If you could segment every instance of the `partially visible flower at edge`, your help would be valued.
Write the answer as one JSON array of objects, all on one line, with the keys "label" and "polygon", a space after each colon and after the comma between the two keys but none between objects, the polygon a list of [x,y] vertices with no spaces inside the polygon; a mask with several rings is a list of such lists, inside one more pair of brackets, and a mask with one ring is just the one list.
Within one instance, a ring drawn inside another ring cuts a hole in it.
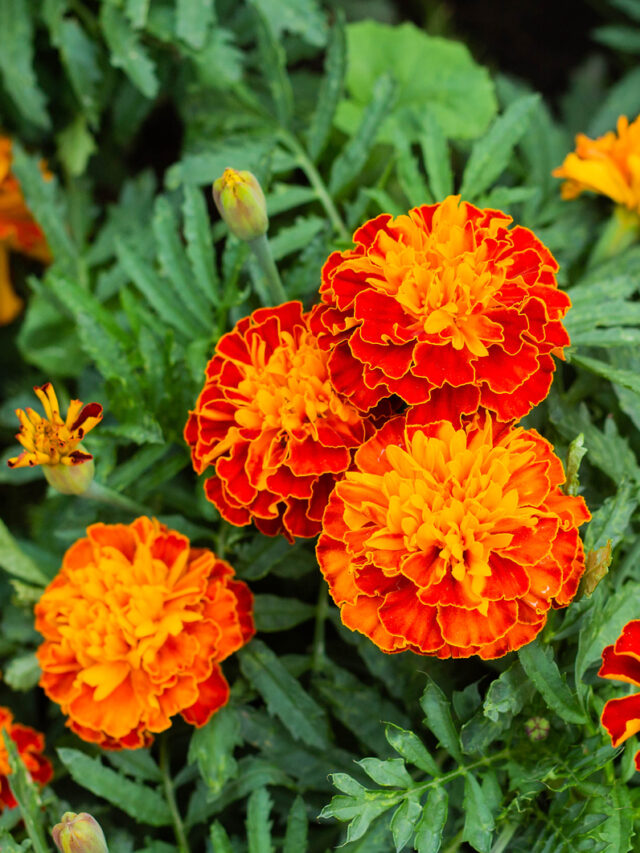
[{"label": "partially visible flower at edge", "polygon": [[48,264],[52,258],[41,228],[36,223],[27,207],[18,181],[11,171],[11,139],[0,135],[0,325],[6,325],[12,322],[22,310],[23,301],[15,292],[10,279],[9,254],[13,250]]},{"label": "partially visible flower at edge", "polygon": [[396,218],[383,214],[361,226],[354,234],[355,249],[332,253],[323,267],[320,294],[323,304],[314,306],[309,324],[321,347],[330,352],[329,369],[334,387],[364,412],[393,394],[410,406],[437,407],[452,400],[464,414],[472,414],[483,406],[504,422],[520,419],[547,396],[555,367],[553,356],[561,357],[570,340],[561,320],[571,304],[567,294],[558,289],[555,274],[559,266],[549,251],[530,230],[519,226],[510,229],[511,217],[499,211],[478,208],[452,195],[439,204],[418,207]]},{"label": "partially visible flower at edge", "polygon": [[617,120],[617,132],[611,131],[594,140],[581,133],[576,136],[576,150],[567,155],[562,165],[551,172],[555,177],[566,179],[560,190],[564,199],[573,199],[585,191],[592,191],[609,197],[619,205],[640,214],[640,115],[630,124],[628,118],[623,115]]},{"label": "partially visible flower at edge", "polygon": [[411,423],[410,414],[389,421],[355,453],[354,466],[334,488],[323,519],[323,530],[316,549],[320,567],[346,627],[367,635],[384,652],[410,651],[442,658],[478,655],[484,659],[500,657],[532,641],[544,626],[549,609],[567,606],[574,596],[584,568],[584,554],[577,527],[591,517],[582,498],[562,494],[564,471],[550,444],[535,431],[508,427],[480,414],[458,430],[449,419],[427,424]]},{"label": "partially visible flower at edge", "polygon": [[78,400],[71,400],[65,420],[61,416],[58,400],[52,384],[48,382],[41,387],[35,386],[34,391],[44,408],[45,418],[29,407],[25,410],[17,409],[16,413],[21,423],[21,428],[16,437],[24,449],[19,455],[8,460],[7,464],[11,468],[42,466],[47,479],[54,488],[65,494],[81,494],[87,489],[93,478],[93,456],[82,449],[80,443],[88,432],[102,420],[102,406],[96,402],[84,405]]},{"label": "partially visible flower at edge", "polygon": [[106,841],[102,828],[93,816],[85,812],[78,813],[66,812],[62,815],[61,821],[52,828],[52,837],[55,844],[60,853],[108,853]]},{"label": "partially visible flower at edge", "polygon": [[[45,744],[44,735],[28,726],[13,722],[13,715],[8,708],[0,706],[0,731],[5,730],[16,745],[21,758],[33,780],[42,785],[48,784],[53,775],[53,768],[48,759],[42,754]],[[14,808],[17,803],[11,791],[8,778],[11,774],[7,751],[0,736],[0,812],[5,807]]]},{"label": "partially visible flower at edge", "polygon": [[[603,662],[598,673],[600,677],[629,683],[640,688],[640,620],[632,620],[625,625],[615,643],[604,648],[602,656]],[[601,716],[601,724],[607,731],[615,748],[632,736],[640,731],[640,691],[620,698],[609,699],[606,703]],[[635,755],[635,768],[640,772],[640,750]]]},{"label": "partially visible flower at edge", "polygon": [[142,516],[130,524],[91,524],[86,537],[78,540],[66,552],[60,572],[47,587],[35,608],[35,626],[45,639],[36,653],[42,670],[40,685],[68,717],[67,725],[83,739],[109,749],[148,747],[155,734],[171,727],[171,717],[179,713],[188,722],[200,728],[227,702],[230,690],[219,663],[250,640],[255,631],[252,616],[253,598],[245,583],[235,579],[232,567],[207,549],[191,547],[188,538],[153,519]]},{"label": "partially visible flower at edge", "polygon": [[320,349],[308,326],[308,313],[303,313],[301,302],[292,301],[273,308],[262,308],[242,320],[216,344],[216,353],[206,368],[205,385],[185,427],[184,438],[191,449],[193,465],[197,473],[216,472],[205,483],[206,495],[228,522],[240,526],[254,522],[260,531],[271,536],[283,532],[290,541],[295,537],[313,537],[319,532],[321,518],[334,483],[351,465],[352,453],[373,430],[372,424],[335,392],[329,381],[326,352]]}]

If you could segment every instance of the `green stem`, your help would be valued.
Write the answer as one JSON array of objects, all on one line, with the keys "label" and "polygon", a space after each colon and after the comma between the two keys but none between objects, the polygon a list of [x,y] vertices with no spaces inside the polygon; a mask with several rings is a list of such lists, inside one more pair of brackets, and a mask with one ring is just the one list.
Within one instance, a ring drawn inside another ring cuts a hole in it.
[{"label": "green stem", "polygon": [[165,732],[160,739],[160,758],[159,765],[162,776],[165,796],[170,812],[178,848],[181,853],[190,853],[190,849],[182,820],[177,805],[175,797],[173,783],[170,771],[170,767],[168,741],[168,736]]},{"label": "green stem", "polygon": [[614,208],[613,213],[609,221],[602,231],[601,235],[594,247],[587,263],[590,268],[622,252],[640,239],[640,218],[637,213],[619,205]]},{"label": "green stem", "polygon": [[280,135],[283,142],[295,156],[301,169],[305,174],[310,184],[314,189],[319,200],[323,206],[334,228],[341,240],[347,243],[351,241],[351,237],[330,195],[326,186],[314,164],[303,147],[294,136],[282,128]]},{"label": "green stem", "polygon": [[148,508],[122,495],[95,481],[93,481],[85,492],[78,496],[116,507],[133,513],[145,515],[149,514]]},{"label": "green stem", "polygon": [[274,259],[265,233],[253,240],[249,241],[249,246],[253,252],[264,274],[272,301],[277,305],[287,301],[287,296],[282,284]]},{"label": "green stem", "polygon": [[328,595],[326,583],[322,579],[317,601],[314,632],[312,660],[311,667],[314,672],[319,672],[323,667],[326,659],[325,652],[325,644],[324,625],[328,611]]},{"label": "green stem", "polygon": [[463,842],[463,834],[464,830],[460,830],[454,837],[450,843],[443,851],[443,853],[457,853],[460,847]]},{"label": "green stem", "polygon": [[518,823],[508,823],[503,829],[492,848],[490,853],[503,853],[503,851],[507,850],[507,846],[518,828]]}]

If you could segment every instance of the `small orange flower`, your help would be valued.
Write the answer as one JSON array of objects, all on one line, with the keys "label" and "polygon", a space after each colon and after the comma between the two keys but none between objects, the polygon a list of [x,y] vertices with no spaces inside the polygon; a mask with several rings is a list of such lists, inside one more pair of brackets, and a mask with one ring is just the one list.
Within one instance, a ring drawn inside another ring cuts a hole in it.
[{"label": "small orange flower", "polygon": [[43,673],[39,684],[68,717],[67,725],[84,739],[112,749],[148,746],[154,733],[169,729],[172,717],[179,712],[187,722],[201,727],[228,700],[229,688],[219,664],[253,637],[252,596],[244,582],[234,580],[234,569],[208,549],[192,548],[187,537],[143,516],[129,525],[95,523],[65,554],[60,572],[46,589],[35,609],[37,629],[45,638],[37,653]]},{"label": "small orange flower", "polygon": [[570,341],[561,320],[571,304],[567,295],[556,288],[557,261],[531,231],[518,226],[510,230],[511,217],[496,210],[481,210],[452,196],[439,204],[420,207],[394,219],[386,213],[365,224],[354,233],[355,249],[332,253],[323,268],[320,292],[324,304],[313,309],[310,325],[321,347],[330,351],[329,368],[335,389],[349,398],[361,411],[368,411],[382,399],[393,394],[409,405],[429,403],[430,408],[455,399],[458,409],[470,415],[481,406],[494,412],[502,422],[521,418],[547,395],[555,367],[552,354],[560,357]]},{"label": "small orange flower", "polygon": [[41,387],[34,387],[34,391],[45,411],[44,418],[32,409],[22,410],[17,408],[16,413],[21,423],[21,429],[16,438],[25,449],[20,455],[8,460],[9,468],[41,466],[73,466],[80,465],[92,459],[92,455],[77,448],[86,434],[102,420],[102,406],[94,402],[84,406],[80,400],[71,400],[65,421],[60,415],[59,404],[52,384],[48,382]]},{"label": "small orange flower", "polygon": [[[0,730],[5,730],[16,745],[21,758],[34,781],[44,786],[52,777],[53,771],[50,761],[42,754],[44,747],[44,736],[30,727],[13,722],[13,715],[7,707],[0,707]],[[11,791],[8,778],[11,773],[7,751],[0,736],[0,812],[5,807],[14,808],[17,803]]]},{"label": "small orange flower", "polygon": [[562,198],[573,199],[586,190],[605,195],[629,210],[640,213],[640,116],[630,124],[626,116],[620,116],[617,123],[617,132],[609,131],[603,136],[593,140],[583,134],[576,135],[576,151],[567,155],[562,165],[554,170],[552,174],[556,177],[566,179],[561,188]]},{"label": "small orange flower", "polygon": [[532,641],[544,625],[549,607],[564,607],[572,600],[584,569],[583,548],[576,528],[590,517],[582,498],[565,496],[558,487],[565,480],[562,465],[553,454],[551,445],[534,430],[510,428],[480,414],[460,429],[447,419],[428,424],[410,423],[405,415],[388,422],[355,453],[355,467],[337,484],[327,506],[317,550],[320,566],[345,625],[366,635],[385,652],[411,651],[443,658],[477,655],[485,659],[499,657]]},{"label": "small orange flower", "polygon": [[10,280],[9,269],[9,251],[16,251],[34,258],[44,263],[50,262],[51,256],[42,231],[35,222],[25,203],[19,183],[11,171],[11,140],[0,135],[0,325],[5,325],[13,321],[23,308],[23,301],[15,292]]},{"label": "small orange flower", "polygon": [[319,349],[299,302],[289,302],[274,308],[261,308],[239,322],[234,330],[222,337],[207,368],[205,385],[183,433],[191,449],[194,468],[199,474],[213,466],[217,475],[205,481],[206,494],[229,523],[243,526],[254,520],[261,532],[272,535],[282,532],[290,539],[317,535],[328,496],[335,482],[351,464],[351,449],[359,446],[372,429],[353,406],[336,394],[328,380],[327,353]]},{"label": "small orange flower", "polygon": [[[627,682],[640,688],[640,620],[633,620],[626,624],[616,642],[603,650],[603,662],[598,675],[604,678]],[[640,732],[640,692],[619,698],[611,699],[605,704],[601,718],[601,723],[611,737],[613,747],[617,747],[631,736]],[[640,750],[635,755],[635,768],[640,771]]]}]

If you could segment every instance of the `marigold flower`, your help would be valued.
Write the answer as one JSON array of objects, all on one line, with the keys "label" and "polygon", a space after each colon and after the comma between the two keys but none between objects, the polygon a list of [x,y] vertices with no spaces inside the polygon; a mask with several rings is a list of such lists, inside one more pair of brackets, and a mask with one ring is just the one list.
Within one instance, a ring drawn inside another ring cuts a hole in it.
[{"label": "marigold flower", "polygon": [[[0,730],[5,730],[16,745],[21,758],[34,781],[44,786],[52,778],[53,770],[50,762],[42,753],[44,749],[44,735],[30,727],[13,722],[13,715],[7,707],[0,707]],[[14,808],[17,803],[11,791],[8,778],[11,774],[8,755],[2,737],[0,737],[0,812],[5,807]]]},{"label": "marigold flower", "polygon": [[557,261],[531,231],[519,226],[509,229],[512,218],[496,210],[481,210],[452,196],[439,204],[422,206],[394,219],[386,213],[366,223],[354,233],[355,249],[332,253],[323,268],[320,292],[324,304],[314,307],[310,324],[321,347],[331,350],[329,365],[334,386],[364,412],[393,393],[408,404],[439,406],[442,399],[454,398],[459,409],[469,415],[481,406],[494,412],[502,422],[522,417],[547,395],[555,366],[551,354],[560,357],[569,340],[561,320],[571,304],[567,295],[556,288]]},{"label": "marigold flower", "polygon": [[229,523],[244,526],[253,520],[261,531],[272,536],[283,531],[289,539],[314,536],[319,532],[321,517],[334,482],[351,464],[352,452],[372,431],[371,425],[331,388],[327,367],[328,354],[318,347],[299,302],[288,302],[274,308],[262,308],[240,321],[232,331],[222,337],[206,370],[206,382],[185,428],[184,437],[191,448],[193,464],[199,474],[213,466],[216,475],[205,482],[206,495]]},{"label": "marigold flower", "polygon": [[594,140],[581,133],[576,136],[576,151],[567,155],[562,165],[554,170],[552,174],[556,177],[566,179],[561,188],[562,198],[573,199],[588,190],[605,195],[630,210],[640,214],[640,115],[630,125],[627,116],[620,116],[617,123],[617,132],[611,131]]},{"label": "marigold flower", "polygon": [[23,308],[23,301],[15,292],[11,283],[9,267],[9,251],[16,251],[46,263],[52,259],[42,231],[35,222],[26,205],[19,183],[11,171],[11,139],[0,135],[0,325],[5,325],[13,321]]},{"label": "marigold flower", "polygon": [[[620,635],[613,645],[606,646],[603,651],[603,662],[598,675],[604,678],[627,682],[640,688],[640,620],[632,620],[624,626]],[[613,748],[618,746],[632,736],[640,731],[640,692],[610,700],[605,704],[601,717],[601,723],[611,737]],[[640,750],[635,755],[635,768],[640,771]]]},{"label": "marigold flower", "polygon": [[566,606],[574,595],[584,568],[583,548],[576,528],[590,517],[582,498],[563,495],[559,487],[565,474],[549,443],[535,431],[509,427],[480,414],[460,429],[448,420],[423,425],[409,423],[405,415],[389,421],[356,452],[354,470],[347,472],[330,497],[317,550],[318,561],[346,626],[366,635],[385,652],[411,651],[440,658],[478,656],[485,659],[499,657],[532,641],[544,625],[549,608]]},{"label": "marigold flower", "polygon": [[172,715],[180,713],[186,721],[200,727],[228,700],[229,688],[218,664],[253,637],[252,597],[245,583],[234,579],[234,570],[210,550],[190,547],[188,538],[156,521],[141,516],[129,525],[96,523],[87,529],[87,538],[80,539],[66,552],[60,572],[46,589],[35,609],[37,629],[45,638],[37,653],[43,673],[39,684],[69,718],[66,724],[82,738],[108,748],[136,748],[150,744],[153,734],[170,728]]},{"label": "marigold flower", "polygon": [[41,387],[35,386],[34,391],[45,411],[45,418],[30,408],[25,410],[17,409],[16,413],[21,423],[21,430],[15,437],[25,449],[20,455],[8,460],[9,468],[41,466],[77,466],[92,460],[92,455],[77,448],[85,435],[99,423],[102,418],[102,406],[95,402],[84,406],[80,400],[71,400],[65,420],[61,418],[58,400],[52,384],[48,382]]}]

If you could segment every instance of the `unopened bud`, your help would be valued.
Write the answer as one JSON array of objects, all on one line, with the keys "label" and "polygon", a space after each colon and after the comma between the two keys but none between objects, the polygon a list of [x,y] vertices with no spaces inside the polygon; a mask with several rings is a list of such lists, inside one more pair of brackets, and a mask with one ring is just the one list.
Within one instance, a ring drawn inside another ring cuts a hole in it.
[{"label": "unopened bud", "polygon": [[252,241],[266,233],[268,226],[265,197],[257,178],[250,171],[238,171],[232,168],[226,168],[222,176],[215,181],[212,188],[214,202],[221,216],[235,236],[244,241]]},{"label": "unopened bud", "polygon": [[54,842],[60,853],[109,853],[102,829],[96,820],[89,813],[79,813],[65,812],[62,817],[61,822],[55,825],[52,830],[52,835]]},{"label": "unopened bud", "polygon": [[536,716],[529,719],[525,722],[525,730],[530,740],[535,741],[541,741],[547,738],[550,730],[550,723],[545,717]]},{"label": "unopened bud", "polygon": [[79,464],[71,465],[62,464],[53,466],[47,465],[42,466],[44,475],[48,483],[59,493],[67,495],[81,495],[88,489],[94,478],[95,466],[92,458]]}]

